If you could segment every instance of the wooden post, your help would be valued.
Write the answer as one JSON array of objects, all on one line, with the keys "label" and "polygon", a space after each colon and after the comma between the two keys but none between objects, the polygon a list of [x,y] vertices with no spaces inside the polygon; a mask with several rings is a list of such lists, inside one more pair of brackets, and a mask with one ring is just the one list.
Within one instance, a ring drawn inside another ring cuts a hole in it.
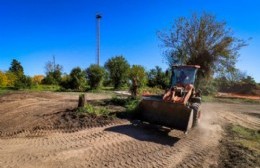
[{"label": "wooden post", "polygon": [[79,94],[78,108],[83,107],[84,107],[85,103],[85,94],[81,94],[80,96]]}]

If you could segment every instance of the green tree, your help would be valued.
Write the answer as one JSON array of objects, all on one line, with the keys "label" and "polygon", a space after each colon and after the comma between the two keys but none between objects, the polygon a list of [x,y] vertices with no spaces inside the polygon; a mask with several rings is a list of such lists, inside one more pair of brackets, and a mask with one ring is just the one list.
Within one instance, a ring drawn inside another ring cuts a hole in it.
[{"label": "green tree", "polygon": [[240,80],[242,81],[240,82],[246,83],[244,84],[256,85],[256,83],[253,77],[248,75]]},{"label": "green tree", "polygon": [[16,89],[22,89],[31,88],[33,84],[31,77],[23,75],[24,76],[19,77],[19,80],[16,80],[14,86]]},{"label": "green tree", "polygon": [[65,73],[64,75],[63,73],[62,79],[60,85],[62,88],[67,89],[71,89],[71,79],[70,75],[69,75]]},{"label": "green tree", "polygon": [[131,81],[130,91],[131,91],[133,97],[136,97],[138,92],[138,89],[141,87],[145,86],[146,82],[147,82],[147,78],[145,68],[143,66],[139,65],[134,65],[130,68],[129,73],[129,77]]},{"label": "green tree", "polygon": [[129,71],[130,66],[126,59],[122,56],[116,56],[111,58],[105,63],[105,67],[109,73],[109,76],[113,85],[114,85],[114,88],[117,89],[123,85],[123,84],[127,82],[128,71]]},{"label": "green tree", "polygon": [[70,89],[80,91],[84,91],[86,87],[87,83],[86,82],[86,76],[85,71],[78,67],[72,69],[69,75],[66,74],[62,76],[62,80],[60,84],[63,88],[68,89]]},{"label": "green tree", "polygon": [[8,79],[5,73],[1,71],[0,72],[0,87],[4,87],[7,86],[8,82]]},{"label": "green tree", "polygon": [[24,74],[24,70],[20,62],[15,59],[13,59],[11,63],[11,65],[9,69],[8,73],[13,74],[15,77],[14,86],[16,89],[20,89],[29,88],[32,86],[32,80],[29,76],[25,76]]},{"label": "green tree", "polygon": [[8,87],[14,87],[15,83],[17,79],[16,75],[14,73],[7,71],[5,74],[7,78],[8,81],[7,84]]},{"label": "green tree", "polygon": [[87,78],[89,82],[89,84],[92,90],[93,89],[97,89],[102,83],[102,82],[105,72],[104,68],[101,67],[97,65],[92,64],[92,65],[89,66],[86,71],[87,75]]},{"label": "green tree", "polygon": [[169,86],[170,79],[170,75],[168,75],[164,72],[162,70],[159,66],[154,67],[156,68],[150,70],[148,73],[148,86],[153,87],[155,87],[156,86],[164,89],[168,87],[166,86]]},{"label": "green tree", "polygon": [[77,68],[73,68],[70,73],[70,85],[71,89],[82,90],[84,90],[86,86],[86,75],[84,71],[82,71],[80,67],[75,67]]},{"label": "green tree", "polygon": [[226,23],[221,21],[216,20],[215,16],[207,13],[203,13],[202,15],[193,14],[191,18],[182,17],[176,20],[173,26],[169,31],[159,32],[158,35],[162,42],[162,44],[165,48],[165,52],[166,58],[171,67],[174,64],[183,64],[200,65],[201,69],[198,73],[198,78],[201,79],[201,78],[210,79],[214,73],[219,72],[226,72],[235,70],[235,65],[238,56],[238,52],[240,48],[246,45],[244,41],[237,38],[233,36],[231,29],[227,28]]},{"label": "green tree", "polygon": [[42,83],[47,84],[52,84],[56,85],[61,83],[62,79],[62,71],[63,67],[61,65],[57,64],[53,63],[55,62],[48,61],[45,66],[46,73],[46,77],[43,79]]},{"label": "green tree", "polygon": [[112,86],[112,83],[110,77],[109,79],[109,75],[108,71],[105,71],[103,83],[104,86]]},{"label": "green tree", "polygon": [[24,74],[24,70],[20,62],[15,59],[13,59],[11,63],[11,65],[9,69],[9,72],[11,72],[17,76],[19,78],[23,76]]}]

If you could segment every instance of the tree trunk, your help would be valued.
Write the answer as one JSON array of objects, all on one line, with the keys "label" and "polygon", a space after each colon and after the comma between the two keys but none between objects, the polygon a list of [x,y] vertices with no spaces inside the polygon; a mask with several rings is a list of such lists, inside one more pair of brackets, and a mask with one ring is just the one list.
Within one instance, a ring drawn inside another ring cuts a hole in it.
[{"label": "tree trunk", "polygon": [[81,94],[79,97],[78,106],[78,108],[83,107],[84,107],[85,103],[85,94]]}]

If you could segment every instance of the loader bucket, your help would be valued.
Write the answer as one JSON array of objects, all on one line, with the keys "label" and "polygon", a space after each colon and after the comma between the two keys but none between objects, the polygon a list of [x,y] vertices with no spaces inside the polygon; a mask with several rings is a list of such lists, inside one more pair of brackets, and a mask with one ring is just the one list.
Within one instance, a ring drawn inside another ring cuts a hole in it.
[{"label": "loader bucket", "polygon": [[180,130],[186,132],[192,127],[193,117],[193,110],[182,104],[180,104],[168,102],[163,101],[162,98],[147,97],[143,97],[142,101],[140,103],[139,108],[140,106],[139,112],[139,116],[142,121],[146,121],[152,124],[154,124],[164,126],[171,128]]}]

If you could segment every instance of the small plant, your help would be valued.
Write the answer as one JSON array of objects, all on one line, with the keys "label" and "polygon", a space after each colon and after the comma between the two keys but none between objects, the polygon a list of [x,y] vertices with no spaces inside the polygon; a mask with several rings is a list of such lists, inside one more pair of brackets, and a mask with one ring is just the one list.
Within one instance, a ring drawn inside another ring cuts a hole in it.
[{"label": "small plant", "polygon": [[128,101],[128,98],[124,98],[115,96],[113,96],[111,100],[110,100],[112,104],[118,105],[121,106],[125,106]]},{"label": "small plant", "polygon": [[77,111],[75,112],[80,113],[84,113],[93,114],[97,116],[109,116],[109,112],[106,108],[100,107],[95,107],[92,105],[88,103],[83,107],[81,107],[77,108]]},{"label": "small plant", "polygon": [[140,100],[138,98],[134,98],[130,97],[127,98],[117,97],[118,96],[114,97],[109,101],[115,105],[117,105],[125,107],[128,110],[126,111],[131,111],[135,109],[138,105]]},{"label": "small plant", "polygon": [[133,112],[137,110],[139,103],[140,102],[139,99],[129,99],[126,104],[125,106],[128,113],[129,112]]}]

